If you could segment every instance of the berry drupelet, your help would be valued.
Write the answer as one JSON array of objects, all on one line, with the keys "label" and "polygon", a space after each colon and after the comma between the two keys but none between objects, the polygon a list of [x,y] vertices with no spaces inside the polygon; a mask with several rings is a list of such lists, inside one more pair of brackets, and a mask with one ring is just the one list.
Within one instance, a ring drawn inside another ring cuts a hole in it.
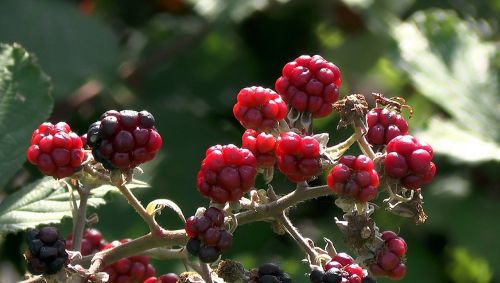
[{"label": "berry drupelet", "polygon": [[256,159],[257,167],[262,168],[270,168],[274,166],[276,162],[276,158],[275,151],[277,142],[275,137],[271,134],[267,134],[264,132],[259,133],[250,129],[246,130],[242,137],[242,148],[246,148],[252,152]]},{"label": "berry drupelet", "polygon": [[256,159],[250,150],[240,148],[231,144],[229,145],[216,145],[209,148],[206,152],[206,157],[202,162],[197,177],[197,189],[202,195],[218,203],[224,203],[228,201],[237,201],[247,192],[251,190],[254,185],[257,172],[256,167]]},{"label": "berry drupelet", "polygon": [[291,181],[296,183],[306,181],[312,178],[318,174],[321,168],[320,165],[320,145],[317,140],[310,136],[306,136],[302,137],[294,132],[288,132],[280,134],[277,144],[276,152],[278,169]]},{"label": "berry drupelet", "polygon": [[281,96],[271,89],[253,86],[242,89],[237,96],[237,102],[233,108],[233,113],[236,118],[245,128],[260,131],[267,131],[275,127],[277,122],[284,119],[287,113],[287,107]]},{"label": "berry drupelet", "polygon": [[316,118],[320,118],[329,115],[332,111],[332,104],[337,101],[339,94],[339,90],[341,83],[341,74],[339,68],[332,63],[327,61],[318,55],[313,56],[303,55],[286,64],[282,71],[282,76],[275,82],[275,88],[290,106],[301,112],[310,112]]},{"label": "berry drupelet", "polygon": [[68,260],[68,255],[65,249],[65,241],[60,236],[56,228],[47,225],[39,230],[33,229],[29,229],[27,232],[27,236],[29,252],[27,253],[28,267],[28,271],[34,275],[45,274],[55,274],[64,267]]},{"label": "berry drupelet", "polygon": [[339,161],[339,164],[332,168],[327,178],[327,184],[332,191],[342,196],[351,196],[358,202],[365,202],[373,200],[376,196],[379,182],[378,174],[374,169],[374,165],[373,161],[364,155],[357,156],[342,156]]},{"label": "berry drupelet", "polygon": [[92,153],[95,159],[103,164],[106,169],[119,169],[124,170],[131,169],[142,163],[152,160],[160,149],[162,144],[162,139],[155,127],[155,120],[151,113],[144,111],[123,110],[119,112],[114,110],[106,111],[101,117],[100,121],[93,123],[90,127],[87,133],[87,143],[92,149]]},{"label": "berry drupelet", "polygon": [[68,124],[64,122],[60,122],[54,125],[48,122],[42,124],[33,132],[30,146],[27,151],[27,158],[30,163],[37,166],[42,173],[48,176],[52,176],[56,178],[62,178],[70,176],[80,167],[84,159],[83,143],[79,136],[71,130]]},{"label": "berry drupelet", "polygon": [[436,166],[432,161],[433,155],[433,151],[430,145],[410,135],[406,135],[396,137],[389,142],[386,148],[387,155],[384,161],[385,174],[400,181],[401,185],[408,189],[417,189],[426,184],[431,183],[436,171]]},{"label": "berry drupelet", "polygon": [[210,263],[216,261],[222,253],[231,247],[232,243],[232,234],[224,228],[224,214],[219,208],[211,207],[204,212],[203,216],[192,216],[187,219],[185,226],[186,233],[190,238],[186,246],[189,253],[199,257],[200,261],[207,263]]}]

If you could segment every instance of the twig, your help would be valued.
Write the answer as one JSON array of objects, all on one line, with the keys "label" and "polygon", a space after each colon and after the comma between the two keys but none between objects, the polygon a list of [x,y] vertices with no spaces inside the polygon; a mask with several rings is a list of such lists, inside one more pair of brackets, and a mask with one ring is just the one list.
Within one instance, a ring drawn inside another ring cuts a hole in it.
[{"label": "twig", "polygon": [[309,256],[312,262],[314,263],[316,258],[318,254],[308,243],[306,239],[304,239],[298,230],[286,215],[284,211],[280,216],[276,218],[279,223],[283,226],[286,231],[294,240]]},{"label": "twig", "polygon": [[206,263],[202,263],[200,264],[202,273],[200,274],[205,281],[207,283],[213,283],[213,281],[211,275],[211,271],[209,265]]},{"label": "twig", "polygon": [[17,282],[20,283],[29,283],[42,282],[46,282],[46,281],[42,275],[37,275],[22,281]]},{"label": "twig", "polygon": [[372,160],[376,158],[376,155],[370,145],[365,138],[366,130],[361,120],[357,120],[354,124],[353,127],[354,125],[355,134],[358,136],[357,141],[360,148],[363,153],[364,154]]},{"label": "twig", "polygon": [[79,183],[78,183],[77,191],[79,195],[80,199],[77,216],[74,220],[72,240],[72,247],[71,247],[73,251],[81,251],[81,244],[86,223],[86,218],[87,204],[90,193],[90,191]]}]

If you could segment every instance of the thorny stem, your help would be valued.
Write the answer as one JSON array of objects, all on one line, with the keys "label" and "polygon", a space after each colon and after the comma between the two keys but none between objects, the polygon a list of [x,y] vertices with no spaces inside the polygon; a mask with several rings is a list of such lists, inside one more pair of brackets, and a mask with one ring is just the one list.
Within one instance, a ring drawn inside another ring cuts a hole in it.
[{"label": "thorny stem", "polygon": [[77,217],[74,219],[73,232],[72,247],[71,247],[73,251],[81,251],[81,244],[85,227],[86,221],[86,215],[87,205],[88,199],[90,195],[90,191],[79,183],[76,184],[78,193],[80,198],[78,209]]},{"label": "thorny stem", "polygon": [[360,118],[359,120],[355,121],[354,125],[355,135],[357,135],[357,141],[360,148],[363,153],[364,154],[368,157],[373,160],[376,158],[376,155],[367,141],[365,137],[366,132],[366,128]]},{"label": "thorny stem", "polygon": [[211,277],[211,271],[209,265],[206,263],[202,263],[200,264],[201,268],[201,274],[200,274],[205,281],[207,283],[213,283],[213,281]]},{"label": "thorny stem", "polygon": [[313,263],[314,263],[318,254],[308,243],[306,239],[304,239],[298,230],[292,223],[288,217],[286,215],[284,211],[281,215],[276,218],[278,222],[282,225],[287,232],[294,240],[309,256]]}]

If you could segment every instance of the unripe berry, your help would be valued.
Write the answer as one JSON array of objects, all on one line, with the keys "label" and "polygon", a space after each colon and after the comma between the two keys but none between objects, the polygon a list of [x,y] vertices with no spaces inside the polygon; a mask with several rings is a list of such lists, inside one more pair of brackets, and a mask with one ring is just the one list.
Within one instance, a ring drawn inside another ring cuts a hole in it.
[{"label": "unripe berry", "polygon": [[320,145],[317,140],[310,136],[301,137],[301,136],[293,132],[281,133],[277,145],[276,152],[278,169],[287,176],[290,181],[295,182],[301,182],[309,180],[318,174],[320,170]]},{"label": "unripe berry", "polygon": [[266,168],[273,167],[276,161],[276,156],[275,152],[277,140],[273,135],[264,133],[264,132],[259,133],[253,130],[249,129],[245,131],[242,137],[242,147],[250,150],[254,155],[256,159],[257,163],[257,167]]},{"label": "unripe berry", "polygon": [[374,108],[367,113],[366,118],[367,116],[368,131],[366,137],[369,143],[373,145],[384,145],[390,142],[395,137],[400,135],[404,135],[408,134],[408,125],[405,119],[401,115],[390,110],[385,108]]}]

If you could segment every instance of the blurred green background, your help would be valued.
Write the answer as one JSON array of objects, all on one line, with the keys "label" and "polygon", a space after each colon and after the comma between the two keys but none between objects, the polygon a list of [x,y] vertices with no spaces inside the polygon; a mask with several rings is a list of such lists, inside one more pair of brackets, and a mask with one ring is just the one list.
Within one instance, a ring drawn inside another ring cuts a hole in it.
[{"label": "blurred green background", "polygon": [[[438,172],[434,182],[423,189],[428,220],[420,226],[380,209],[374,217],[381,228],[399,231],[409,245],[406,282],[500,282],[500,99],[498,79],[500,67],[499,40],[500,0],[381,0],[310,1],[303,0],[0,0],[0,43],[18,42],[37,57],[41,67],[52,79],[55,104],[50,121],[67,120],[77,132],[82,133],[107,109],[147,109],[155,115],[164,143],[159,159],[144,168],[146,173],[138,178],[150,181],[153,187],[136,191],[143,204],[157,198],[169,198],[179,203],[186,215],[192,215],[198,207],[209,203],[196,192],[195,177],[206,148],[217,143],[239,143],[243,129],[233,117],[231,109],[237,93],[243,87],[254,85],[273,87],[283,65],[301,54],[320,54],[341,68],[343,79],[341,94],[381,92],[388,96],[403,96],[414,109],[414,116],[409,120],[411,133],[428,141],[435,148]],[[248,269],[269,261],[279,262],[297,282],[306,282],[307,266],[300,261],[303,255],[288,237],[274,234],[267,223],[255,223],[239,227],[235,234],[235,245],[224,257],[240,260]],[[324,236],[332,239],[340,251],[344,249],[343,238],[332,220],[342,214],[335,206],[333,197],[324,197],[302,205],[291,211],[291,218],[307,236],[319,243]],[[121,196],[114,196],[112,202],[91,211],[98,213],[100,221],[97,226],[108,240],[137,237],[147,232],[147,228]],[[0,258],[0,281],[8,282],[25,271],[21,253],[23,233],[11,233],[1,237]],[[0,183],[0,200],[41,176],[33,166],[25,164],[21,170]],[[337,131],[338,116],[333,114],[315,122],[315,132],[329,132],[331,144],[341,141],[351,134],[350,129]],[[183,272],[182,264],[172,261],[154,261],[159,272]],[[174,214],[166,211],[158,218],[165,227],[176,229],[182,226]],[[275,188],[281,193],[291,191],[291,185],[277,177]],[[60,227],[65,234],[70,232],[71,220],[66,218]]]}]

